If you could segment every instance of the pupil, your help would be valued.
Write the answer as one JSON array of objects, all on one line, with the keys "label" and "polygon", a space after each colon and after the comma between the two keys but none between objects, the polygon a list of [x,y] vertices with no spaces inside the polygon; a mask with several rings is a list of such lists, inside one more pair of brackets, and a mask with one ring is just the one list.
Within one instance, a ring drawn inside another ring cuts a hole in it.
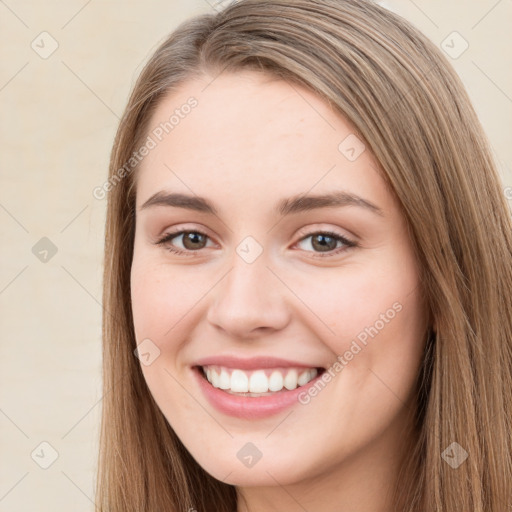
[{"label": "pupil", "polygon": [[[333,237],[326,235],[322,235],[320,234],[313,238],[313,246],[315,246],[315,242],[318,240],[322,240],[319,245],[318,247],[324,252],[327,247],[327,250],[336,248],[336,241]],[[326,245],[325,241],[331,241],[331,244],[327,243]]]},{"label": "pupil", "polygon": [[184,238],[184,245],[187,246],[187,242],[191,242],[192,246],[187,248],[198,248],[193,245],[202,242],[199,240],[202,236],[201,234],[192,232],[188,232]]}]

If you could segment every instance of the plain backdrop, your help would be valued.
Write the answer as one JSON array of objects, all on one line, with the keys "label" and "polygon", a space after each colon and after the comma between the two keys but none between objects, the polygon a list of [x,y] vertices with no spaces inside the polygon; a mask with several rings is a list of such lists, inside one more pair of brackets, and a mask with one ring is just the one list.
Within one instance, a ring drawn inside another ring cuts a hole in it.
[{"label": "plain backdrop", "polygon": [[[134,81],[151,52],[180,22],[193,15],[212,11],[213,0],[152,0],[145,2],[110,0],[51,0],[47,2],[0,0],[0,217],[2,248],[0,255],[0,512],[92,511],[101,405],[101,289],[104,228],[106,201],[93,198],[93,189],[106,181],[109,152],[117,126]],[[380,3],[409,19],[438,45],[451,53],[450,59],[467,88],[491,142],[503,180],[503,191],[512,199],[512,140],[512,80],[510,59],[512,0],[445,1],[441,0],[390,0]]]}]

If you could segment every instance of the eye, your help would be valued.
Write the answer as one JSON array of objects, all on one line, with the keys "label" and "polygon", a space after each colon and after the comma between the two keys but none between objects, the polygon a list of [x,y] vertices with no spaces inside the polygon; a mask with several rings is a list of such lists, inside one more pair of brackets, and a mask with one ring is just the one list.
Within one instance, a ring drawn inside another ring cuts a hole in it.
[{"label": "eye", "polygon": [[[205,233],[197,230],[183,230],[172,233],[168,233],[156,242],[157,245],[164,245],[171,252],[176,254],[189,255],[192,253],[204,248],[206,240],[209,238]],[[171,244],[172,239],[182,237],[182,241],[183,249],[178,248]]]},{"label": "eye", "polygon": [[[338,233],[327,231],[320,231],[318,232],[311,233],[301,239],[297,244],[304,243],[306,240],[311,239],[310,246],[319,251],[320,252],[313,257],[329,257],[338,254],[359,245],[354,241],[349,239],[345,236]],[[337,246],[341,242],[341,247]]]},{"label": "eye", "polygon": [[[206,243],[209,238],[206,234],[198,230],[182,230],[177,232],[168,233],[156,242],[157,245],[164,245],[170,252],[181,255],[192,256],[197,256],[194,253],[206,247]],[[329,257],[340,253],[358,245],[355,241],[349,239],[345,236],[338,233],[327,231],[317,231],[309,234],[303,237],[297,244],[298,245],[305,242],[306,240],[311,239],[310,245],[317,254],[313,257]],[[176,238],[182,237],[182,243],[183,248],[176,247],[171,242]],[[341,243],[341,247],[337,244]]]}]

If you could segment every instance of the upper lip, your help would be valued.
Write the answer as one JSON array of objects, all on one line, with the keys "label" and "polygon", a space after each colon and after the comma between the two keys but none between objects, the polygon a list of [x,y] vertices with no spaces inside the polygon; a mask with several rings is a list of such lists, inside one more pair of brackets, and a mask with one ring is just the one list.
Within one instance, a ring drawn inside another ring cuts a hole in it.
[{"label": "upper lip", "polygon": [[230,355],[226,355],[224,356],[213,356],[203,358],[195,362],[194,366],[206,366],[213,365],[231,368],[249,370],[283,367],[316,368],[323,368],[323,366],[311,364],[269,356],[261,356],[249,358],[241,358]]}]

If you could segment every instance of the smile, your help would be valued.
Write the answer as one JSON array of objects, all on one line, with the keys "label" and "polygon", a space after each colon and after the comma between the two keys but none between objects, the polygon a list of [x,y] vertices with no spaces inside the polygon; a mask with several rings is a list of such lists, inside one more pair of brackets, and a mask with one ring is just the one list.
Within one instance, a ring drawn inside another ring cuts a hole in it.
[{"label": "smile", "polygon": [[248,360],[230,356],[214,356],[197,361],[190,367],[201,392],[209,403],[220,413],[243,420],[250,420],[261,419],[277,414],[300,403],[299,396],[317,383],[327,369],[322,367],[308,366],[301,362],[297,362],[271,357],[255,357]]},{"label": "smile", "polygon": [[279,392],[285,389],[290,391],[307,384],[317,376],[319,372],[323,371],[323,368],[295,368],[291,367],[281,368],[269,368],[252,370],[252,371],[215,365],[201,366],[203,374],[213,387],[226,391],[228,393],[246,396],[264,396]]}]

